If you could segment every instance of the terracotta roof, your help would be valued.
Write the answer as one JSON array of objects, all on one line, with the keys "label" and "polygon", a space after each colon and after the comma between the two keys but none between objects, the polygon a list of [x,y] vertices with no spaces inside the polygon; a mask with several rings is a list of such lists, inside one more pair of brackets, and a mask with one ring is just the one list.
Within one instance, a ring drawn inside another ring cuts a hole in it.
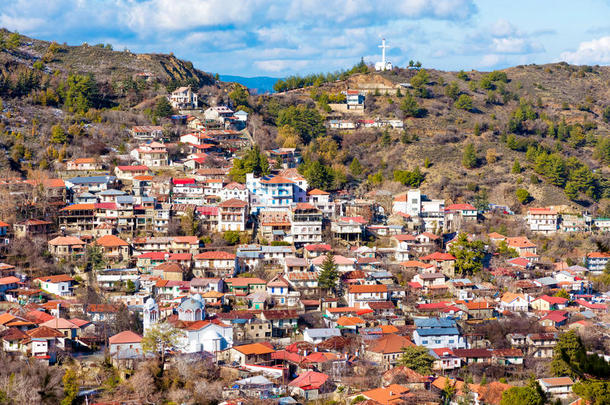
[{"label": "terracotta roof", "polygon": [[197,236],[175,236],[172,240],[176,243],[178,243],[199,244],[199,240]]},{"label": "terracotta roof", "polygon": [[349,293],[354,293],[352,294],[361,293],[378,293],[387,292],[387,286],[383,284],[375,284],[373,285],[350,285],[349,288]]},{"label": "terracotta roof", "polygon": [[545,378],[541,379],[541,383],[542,382],[549,386],[557,386],[572,385],[574,384],[573,380],[569,377],[555,377],[553,378]]},{"label": "terracotta roof", "polygon": [[309,389],[318,389],[328,380],[329,376],[323,373],[319,373],[314,371],[307,371],[296,378],[287,385],[294,387],[299,387],[306,390]]},{"label": "terracotta roof", "polygon": [[258,355],[267,354],[275,352],[275,350],[261,343],[253,343],[249,344],[237,346],[233,346],[233,350],[234,349],[246,355]]},{"label": "terracotta roof", "polygon": [[80,239],[76,237],[70,236],[66,236],[64,237],[57,237],[49,241],[48,244],[53,246],[72,245],[85,245],[86,243]]},{"label": "terracotta roof", "polygon": [[37,280],[43,282],[55,283],[64,282],[74,281],[74,279],[70,276],[66,274],[59,274],[61,275],[57,275],[49,276],[39,277],[34,280]]},{"label": "terracotta roof", "polygon": [[76,329],[77,327],[76,325],[66,319],[62,318],[53,318],[40,325],[55,329]]},{"label": "terracotta roof", "polygon": [[472,210],[476,210],[476,209],[473,205],[469,204],[451,204],[445,208],[445,211],[459,211]]},{"label": "terracotta roof", "polygon": [[331,194],[327,192],[322,190],[317,189],[313,189],[307,192],[308,195],[329,195]]},{"label": "terracotta roof", "polygon": [[420,260],[427,261],[452,261],[457,259],[454,256],[449,253],[437,252],[433,253],[420,258]]},{"label": "terracotta roof", "polygon": [[94,210],[95,208],[95,204],[91,203],[92,204],[82,203],[76,203],[78,204],[73,204],[60,209],[60,211],[67,211],[86,210]]},{"label": "terracotta roof", "polygon": [[94,244],[104,247],[130,246],[129,245],[126,241],[125,241],[114,235],[104,235],[96,240]]},{"label": "terracotta roof", "polygon": [[5,330],[0,333],[0,337],[2,340],[9,341],[16,341],[24,339],[28,337],[28,335],[17,328],[16,327],[12,327],[6,330]]},{"label": "terracotta roof", "polygon": [[247,286],[251,284],[266,284],[266,281],[259,278],[251,277],[253,278],[247,277],[237,277],[235,278],[227,278],[225,279],[225,283],[230,284],[235,287],[236,286]]},{"label": "terracotta roof", "polygon": [[527,211],[531,214],[538,215],[542,214],[551,215],[556,215],[557,213],[557,211],[551,208],[531,208]]},{"label": "terracotta roof", "polygon": [[27,335],[31,338],[38,338],[47,339],[56,338],[60,338],[64,337],[64,334],[57,330],[46,326],[40,326],[37,328],[26,331]]},{"label": "terracotta roof", "polygon": [[142,171],[146,171],[150,170],[147,166],[143,165],[133,165],[131,166],[117,166],[118,169],[125,172],[125,171],[130,172]]},{"label": "terracotta roof", "polygon": [[361,318],[357,317],[351,317],[341,316],[336,321],[337,325],[345,327],[352,326],[360,326],[365,324],[365,323]]},{"label": "terracotta roof", "polygon": [[527,237],[508,237],[510,238],[506,238],[507,244],[510,247],[523,248],[536,247],[536,244],[532,243]]},{"label": "terracotta roof", "polygon": [[241,200],[237,199],[230,199],[218,204],[218,207],[225,208],[245,208],[248,204],[245,202]]},{"label": "terracotta roof", "polygon": [[108,339],[110,344],[117,344],[136,343],[140,343],[142,340],[142,336],[134,332],[130,331],[124,331],[112,336]]},{"label": "terracotta roof", "polygon": [[407,338],[399,335],[393,334],[385,334],[380,338],[376,340],[371,342],[367,350],[373,352],[385,354],[398,353],[402,352],[402,348],[411,346],[415,345]]},{"label": "terracotta roof", "polygon": [[610,260],[610,253],[602,252],[591,252],[587,254],[588,259],[589,258],[609,258]]}]

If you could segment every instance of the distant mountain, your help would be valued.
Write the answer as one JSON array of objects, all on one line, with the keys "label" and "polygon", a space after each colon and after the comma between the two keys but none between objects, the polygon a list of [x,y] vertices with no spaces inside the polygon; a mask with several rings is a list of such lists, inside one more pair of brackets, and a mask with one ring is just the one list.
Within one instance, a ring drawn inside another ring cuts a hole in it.
[{"label": "distant mountain", "polygon": [[246,77],[227,75],[220,75],[220,80],[227,82],[236,82],[242,84],[250,89],[255,90],[258,94],[267,93],[274,93],[273,86],[280,78],[267,77],[263,76],[257,77]]}]

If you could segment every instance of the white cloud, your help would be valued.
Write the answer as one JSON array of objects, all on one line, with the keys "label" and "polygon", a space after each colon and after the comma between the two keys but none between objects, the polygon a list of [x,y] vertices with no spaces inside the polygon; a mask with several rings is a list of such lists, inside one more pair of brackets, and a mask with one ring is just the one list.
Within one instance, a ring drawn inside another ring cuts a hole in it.
[{"label": "white cloud", "polygon": [[307,60],[290,60],[274,59],[272,60],[263,60],[255,61],[254,64],[257,68],[263,71],[268,73],[275,74],[280,73],[286,71],[298,71],[306,68],[311,61]]},{"label": "white cloud", "polygon": [[573,52],[563,52],[560,57],[563,60],[570,63],[579,65],[584,64],[605,64],[610,63],[610,35],[596,39],[580,43],[577,50]]},{"label": "white cloud", "polygon": [[41,18],[30,18],[24,17],[10,16],[2,14],[0,17],[0,26],[7,27],[11,27],[12,30],[20,31],[20,32],[32,30],[41,25],[44,24],[44,20]]},{"label": "white cloud", "polygon": [[498,19],[490,28],[490,32],[492,36],[497,37],[504,37],[513,36],[517,34],[518,32],[514,25],[505,19]]}]

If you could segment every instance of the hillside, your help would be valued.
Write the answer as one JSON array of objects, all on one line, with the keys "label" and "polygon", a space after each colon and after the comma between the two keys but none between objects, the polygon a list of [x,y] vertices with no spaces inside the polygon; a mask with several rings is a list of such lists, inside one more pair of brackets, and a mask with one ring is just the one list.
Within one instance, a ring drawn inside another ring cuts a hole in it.
[{"label": "hillside", "polygon": [[[7,153],[0,158],[0,166],[23,173],[32,168],[53,169],[54,163],[69,157],[112,151],[120,154],[129,141],[125,127],[161,122],[173,135],[185,130],[153,112],[156,100],[179,85],[192,85],[198,92],[202,106],[230,103],[251,112],[249,128],[262,148],[299,146],[308,164],[319,161],[328,168],[324,182],[313,184],[326,189],[348,188],[360,195],[380,189],[396,193],[417,185],[432,196],[445,198],[449,202],[490,202],[509,206],[518,211],[530,205],[564,205],[609,215],[610,111],[610,68],[559,64],[519,66],[497,72],[447,72],[432,70],[398,69],[378,74],[362,63],[339,74],[307,77],[315,85],[262,96],[230,92],[237,85],[215,80],[212,76],[171,55],[143,54],[112,50],[102,45],[66,46],[20,36],[17,46],[0,50],[0,92],[6,112],[2,114],[0,143]],[[329,120],[395,119],[404,122],[404,129],[370,128],[343,130],[324,128]],[[350,89],[366,93],[363,114],[348,114],[332,104],[341,101],[341,92]],[[462,161],[468,144],[475,148],[468,169]],[[416,168],[424,175],[423,182],[404,179]],[[530,195],[521,205],[516,196],[516,189],[525,189]],[[54,125],[67,134],[51,140]],[[357,160],[358,170],[349,167]],[[286,83],[299,82],[288,77]],[[93,74],[93,83],[85,75]]]},{"label": "hillside", "polygon": [[[135,54],[127,50],[119,51],[113,50],[108,46],[102,44],[94,45],[83,44],[78,46],[63,45],[22,36],[21,46],[16,49],[9,51],[0,52],[0,71],[15,65],[25,65],[32,68],[36,61],[44,61],[44,70],[48,72],[58,71],[64,74],[73,72],[94,74],[98,81],[112,81],[120,80],[140,74],[147,74],[150,79],[157,79],[162,82],[168,82],[172,81],[183,82],[189,81],[198,86],[208,85],[214,82],[213,78],[208,74],[193,67],[192,63],[181,60],[172,55],[158,54]],[[8,34],[7,30],[1,33]]]},{"label": "hillside", "polygon": [[[465,73],[428,70],[423,73],[416,70],[396,69],[391,72],[356,74],[345,80],[289,91],[275,95],[280,103],[308,103],[316,108],[325,120],[332,119],[354,120],[379,118],[405,120],[405,130],[362,129],[350,130],[328,130],[328,135],[336,142],[338,151],[330,164],[342,163],[345,168],[356,158],[364,168],[363,175],[346,177],[356,180],[363,192],[375,188],[386,188],[396,192],[404,187],[392,181],[394,170],[412,170],[418,166],[426,177],[421,189],[435,196],[442,196],[451,202],[471,202],[484,196],[491,202],[508,205],[520,210],[515,193],[516,188],[524,188],[531,194],[530,205],[568,205],[578,209],[595,210],[601,202],[603,212],[607,209],[609,163],[607,153],[610,130],[607,113],[610,90],[610,67],[579,67],[562,64],[518,66],[501,71],[500,80],[490,80],[490,73],[473,71]],[[327,100],[347,89],[360,90],[367,93],[364,115],[330,111]],[[530,152],[530,160],[525,154],[528,149],[536,148],[562,157],[564,166],[560,174],[565,181],[551,180]],[[575,162],[588,168],[597,183],[595,192],[588,192],[583,187],[571,199],[561,189],[570,188],[570,173],[577,169]],[[468,169],[461,163],[466,144],[473,144],[478,158],[474,167]],[[461,110],[455,101],[464,95],[472,104]],[[319,144],[305,152],[319,157]],[[521,172],[512,173],[515,160],[519,161]],[[381,173],[383,179],[367,179],[367,175]],[[426,157],[431,165],[427,168],[423,167]]]}]

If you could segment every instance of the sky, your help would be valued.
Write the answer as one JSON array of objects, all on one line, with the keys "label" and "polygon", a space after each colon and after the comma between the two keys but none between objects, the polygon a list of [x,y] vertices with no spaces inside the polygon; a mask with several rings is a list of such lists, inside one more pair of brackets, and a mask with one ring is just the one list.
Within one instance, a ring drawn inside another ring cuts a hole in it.
[{"label": "sky", "polygon": [[110,43],[115,50],[128,49],[133,52],[173,53],[178,57],[193,62],[196,67],[207,72],[233,75],[285,77],[289,75],[334,71],[351,67],[363,57],[369,63],[381,60],[380,41],[385,37],[389,46],[388,59],[395,65],[404,67],[410,60],[421,61],[424,67],[446,70],[490,70],[531,63],[541,64],[562,61],[574,64],[610,65],[610,0],[322,0],[0,0],[0,26],[33,37],[72,45]]}]

